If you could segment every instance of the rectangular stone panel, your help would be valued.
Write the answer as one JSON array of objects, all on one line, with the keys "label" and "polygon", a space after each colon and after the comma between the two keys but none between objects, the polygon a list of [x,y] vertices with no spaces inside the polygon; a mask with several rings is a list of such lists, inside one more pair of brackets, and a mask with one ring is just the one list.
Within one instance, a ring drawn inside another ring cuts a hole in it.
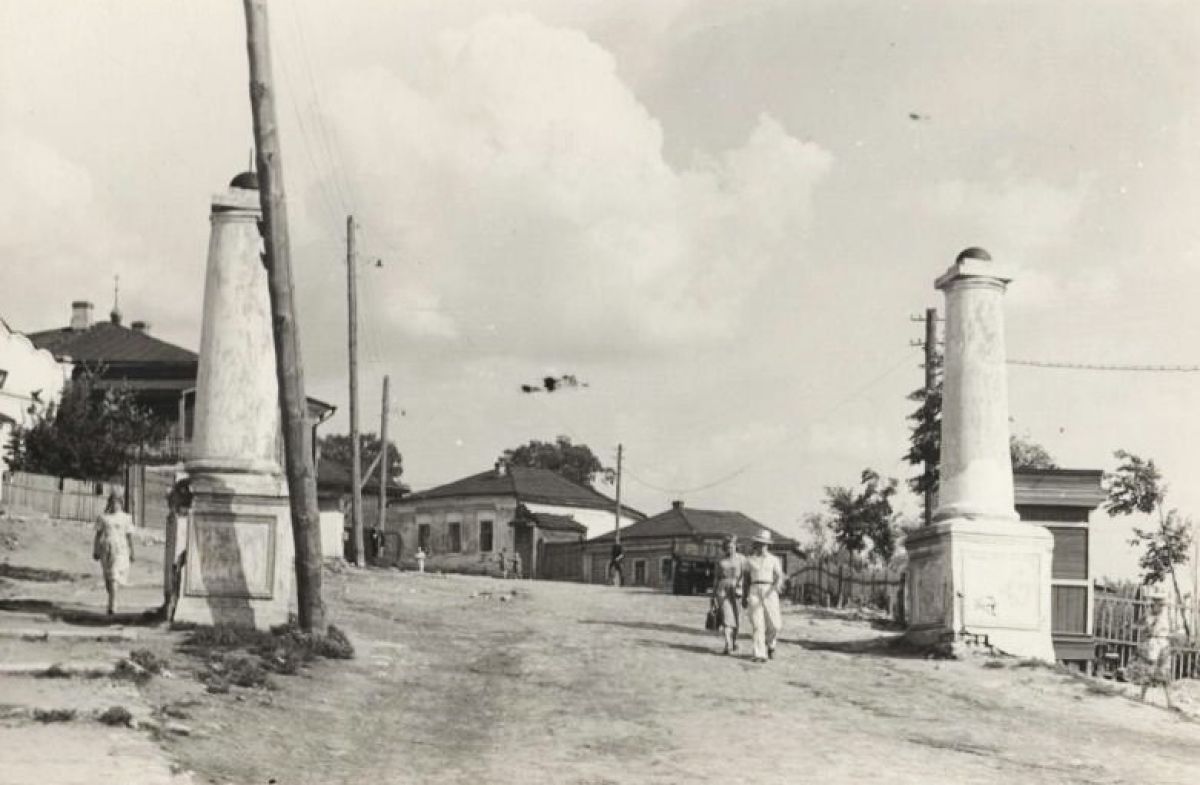
[{"label": "rectangular stone panel", "polygon": [[186,569],[185,593],[191,596],[267,599],[273,598],[275,567],[275,531],[277,520],[274,516],[224,512],[197,511],[193,515]]},{"label": "rectangular stone panel", "polygon": [[932,556],[913,561],[910,572],[912,584],[911,593],[913,600],[912,623],[916,625],[941,624],[947,620],[947,612],[944,593],[945,579],[943,558]]},{"label": "rectangular stone panel", "polygon": [[991,551],[964,552],[962,571],[964,621],[968,628],[974,625],[1020,629],[1036,629],[1040,626],[1043,611],[1041,607],[1042,571],[1041,557],[1035,553],[999,553]]}]

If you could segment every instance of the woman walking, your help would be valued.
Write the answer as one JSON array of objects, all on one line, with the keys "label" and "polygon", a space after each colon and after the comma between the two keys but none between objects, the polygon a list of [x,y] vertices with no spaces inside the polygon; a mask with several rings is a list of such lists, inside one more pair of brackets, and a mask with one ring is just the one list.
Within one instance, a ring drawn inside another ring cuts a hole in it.
[{"label": "woman walking", "polygon": [[739,626],[739,612],[738,605],[741,598],[745,566],[744,558],[737,550],[737,542],[735,536],[727,536],[723,542],[725,556],[718,562],[713,587],[712,604],[718,615],[718,625],[722,632],[725,641],[724,654],[728,655],[737,649],[737,638]]},{"label": "woman walking", "polygon": [[104,513],[99,516],[96,521],[93,557],[101,563],[107,595],[107,614],[113,615],[116,603],[117,587],[128,583],[129,569],[134,558],[133,547],[133,523],[130,515],[124,512],[121,498],[114,492],[109,495]]}]

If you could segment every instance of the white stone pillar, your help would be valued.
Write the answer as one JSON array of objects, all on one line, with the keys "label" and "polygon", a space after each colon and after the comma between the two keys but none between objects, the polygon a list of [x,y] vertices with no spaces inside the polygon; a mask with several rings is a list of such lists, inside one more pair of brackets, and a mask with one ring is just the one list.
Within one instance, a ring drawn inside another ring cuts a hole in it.
[{"label": "white stone pillar", "polygon": [[934,285],[946,295],[946,323],[944,360],[940,487],[934,521],[952,518],[1019,518],[1015,512],[1009,441],[1009,416],[1003,305],[1002,300],[1011,277],[1007,268],[977,249],[967,249]]},{"label": "white stone pillar", "polygon": [[1053,537],[1045,527],[1020,521],[1015,511],[1009,443],[1007,381],[1002,301],[1011,274],[980,249],[967,249],[935,284],[946,296],[946,317],[939,501],[933,524],[910,533],[904,540],[908,556],[909,640],[920,645],[987,646],[1013,655],[1053,661],[1054,653],[1050,627]]},{"label": "white stone pillar", "polygon": [[245,172],[232,180],[229,190],[213,198],[196,403],[194,437],[187,468],[193,501],[186,537],[187,552],[174,620],[202,623],[268,627],[287,622],[294,580],[294,553],[285,481],[279,465],[280,414],[267,276],[261,260],[260,213],[256,177]]},{"label": "white stone pillar", "polygon": [[234,188],[213,198],[196,398],[195,427],[188,472],[211,471],[281,474],[277,456],[280,418],[267,275],[260,258],[262,243],[257,224],[261,217],[257,190]]}]

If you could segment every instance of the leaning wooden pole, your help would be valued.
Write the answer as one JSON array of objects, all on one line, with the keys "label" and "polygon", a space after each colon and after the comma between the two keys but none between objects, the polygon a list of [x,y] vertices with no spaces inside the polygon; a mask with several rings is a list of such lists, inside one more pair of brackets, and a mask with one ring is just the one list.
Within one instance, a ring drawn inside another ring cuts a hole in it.
[{"label": "leaning wooden pole", "polygon": [[285,452],[285,459],[295,551],[299,625],[305,630],[324,630],[324,608],[321,598],[321,543],[311,437],[307,421],[307,409],[298,325],[296,315],[281,154],[275,113],[266,0],[244,0],[250,73],[250,93],[256,149],[260,199],[263,216],[261,227],[265,252],[262,258],[267,269]]}]

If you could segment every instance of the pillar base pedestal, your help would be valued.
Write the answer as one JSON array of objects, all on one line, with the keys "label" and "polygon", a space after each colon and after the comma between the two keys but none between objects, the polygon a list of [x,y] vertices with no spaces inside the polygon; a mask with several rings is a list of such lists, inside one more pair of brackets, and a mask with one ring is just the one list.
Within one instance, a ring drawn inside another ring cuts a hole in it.
[{"label": "pillar base pedestal", "polygon": [[933,646],[963,636],[985,636],[989,646],[1011,655],[1051,662],[1055,660],[1051,634],[1051,575],[1053,540],[1051,533],[1041,526],[1008,519],[980,519],[954,518],[924,527],[909,534],[904,543],[909,555],[909,626],[905,639],[918,646]]},{"label": "pillar base pedestal", "polygon": [[187,534],[187,552],[174,621],[204,624],[228,624],[266,629],[287,622],[294,585],[294,551],[286,486],[283,478],[273,475],[202,472],[191,476],[193,500]]}]

